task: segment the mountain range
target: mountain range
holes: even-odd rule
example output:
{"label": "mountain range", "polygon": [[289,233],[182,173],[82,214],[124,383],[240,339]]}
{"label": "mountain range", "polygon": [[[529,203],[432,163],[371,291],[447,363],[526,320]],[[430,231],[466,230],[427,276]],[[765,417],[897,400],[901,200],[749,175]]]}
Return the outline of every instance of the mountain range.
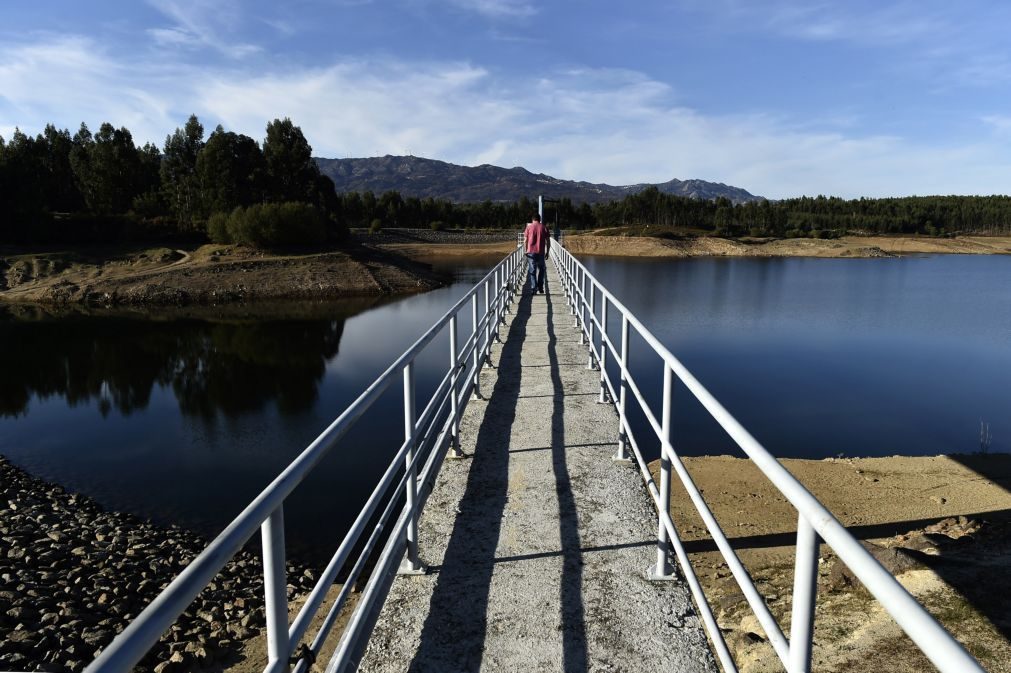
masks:
{"label": "mountain range", "polygon": [[535,174],[521,167],[507,169],[487,164],[471,167],[420,157],[387,155],[382,157],[337,159],[315,158],[321,172],[334,180],[337,192],[358,192],[371,191],[377,195],[392,189],[407,197],[434,197],[460,203],[489,201],[498,202],[511,202],[523,197],[569,198],[575,203],[596,203],[619,199],[653,185],[664,193],[702,199],[726,198],[736,204],[763,199],[741,188],[694,179],[620,186],[558,179],[544,174]]}

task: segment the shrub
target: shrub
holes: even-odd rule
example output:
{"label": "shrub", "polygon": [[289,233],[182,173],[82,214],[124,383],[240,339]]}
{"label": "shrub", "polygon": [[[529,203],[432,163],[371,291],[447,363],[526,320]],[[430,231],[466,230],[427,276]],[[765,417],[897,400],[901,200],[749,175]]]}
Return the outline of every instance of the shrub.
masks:
{"label": "shrub", "polygon": [[432,221],[429,226],[431,230],[436,231],[443,231],[446,227],[446,223],[442,221]]}
{"label": "shrub", "polygon": [[215,212],[207,221],[207,234],[211,241],[215,243],[232,243],[228,228],[229,214],[222,212]]}
{"label": "shrub", "polygon": [[321,243],[326,237],[326,220],[315,206],[299,202],[254,204],[246,208],[238,207],[229,214],[216,213],[207,221],[207,233],[213,241],[219,243],[235,243],[265,248],[289,245]]}
{"label": "shrub", "polygon": [[380,232],[382,229],[383,225],[382,221],[378,218],[372,220],[369,228],[369,232],[373,234]]}

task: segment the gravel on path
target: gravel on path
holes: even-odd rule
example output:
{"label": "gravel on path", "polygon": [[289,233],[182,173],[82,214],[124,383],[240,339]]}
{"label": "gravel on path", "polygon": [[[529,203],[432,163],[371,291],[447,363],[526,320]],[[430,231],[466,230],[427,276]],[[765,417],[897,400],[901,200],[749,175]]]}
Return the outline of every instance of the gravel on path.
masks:
{"label": "gravel on path", "polygon": [[359,668],[371,672],[452,673],[466,671],[714,671],[718,670],[686,587],[680,582],[650,582],[645,574],[655,555],[655,512],[636,469],[613,461],[618,421],[611,406],[597,403],[599,373],[587,369],[587,352],[571,322],[556,274],[550,269],[548,294],[522,297],[502,330],[504,344],[492,350],[493,367],[483,371],[481,387],[489,399],[471,401],[460,425],[465,459],[446,461],[420,523],[420,550],[429,574],[396,578]]}

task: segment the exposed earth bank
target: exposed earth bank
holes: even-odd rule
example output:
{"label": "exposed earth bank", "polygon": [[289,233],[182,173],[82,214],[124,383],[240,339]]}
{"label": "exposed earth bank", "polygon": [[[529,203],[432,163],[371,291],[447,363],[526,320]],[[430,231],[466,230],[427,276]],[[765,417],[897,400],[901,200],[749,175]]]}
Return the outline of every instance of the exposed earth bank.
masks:
{"label": "exposed earth bank", "polygon": [[[310,300],[406,294],[429,290],[444,284],[446,279],[431,267],[463,260],[491,264],[515,248],[517,230],[473,231],[384,230],[375,234],[353,231],[354,247],[344,249],[271,253],[236,246],[204,245],[181,250],[172,247],[27,251],[0,248],[0,301],[46,304],[113,306],[217,305],[268,300]],[[581,233],[567,232],[562,241],[573,254],[610,256],[671,258],[717,256],[777,257],[885,257],[914,254],[1011,254],[1011,237],[847,237],[831,240],[803,239],[733,239],[705,236],[673,239],[609,234],[607,230]]]}
{"label": "exposed earth bank", "polygon": [[192,249],[155,248],[147,249],[85,249],[27,254],[0,250],[0,300],[52,304],[84,304],[106,306],[213,304],[268,300],[317,299],[414,293],[436,288],[444,281],[428,267],[396,254],[370,247],[272,254],[238,246],[205,245]]}
{"label": "exposed earth bank", "polygon": [[[1011,603],[1006,599],[1011,591],[1011,454],[922,457],[850,458],[781,461],[864,545],[992,673],[1011,671]],[[789,633],[797,512],[749,461],[726,456],[683,459],[690,474],[788,637]],[[813,670],[830,672],[886,670],[903,673],[936,670],[827,546],[821,545]],[[675,474],[672,487],[672,515],[721,628],[742,673],[754,673],[783,670],[765,634],[708,535],[694,507]]]}
{"label": "exposed earth bank", "polygon": [[[828,240],[803,238],[785,239],[735,239],[710,236],[687,236],[680,238],[666,238],[617,234],[607,229],[588,232],[564,232],[563,245],[576,255],[673,258],[724,256],[741,257],[796,257],[851,258],[888,257],[921,254],[1011,254],[1011,237],[964,236],[953,238],[902,236],[849,236]],[[404,230],[403,234],[386,233],[372,240],[378,247],[423,261],[469,257],[499,258],[514,249],[517,230],[510,235],[508,231],[498,236],[457,235],[449,233],[430,234],[415,230]]]}
{"label": "exposed earth bank", "polygon": [[673,239],[636,236],[607,235],[606,229],[601,231],[568,235],[563,238],[564,246],[575,254],[611,256],[678,257],[726,256],[771,257],[884,257],[915,254],[1011,254],[1011,237],[960,236],[955,238],[870,236],[849,236],[827,240],[803,238],[783,239],[731,239],[707,236]]}

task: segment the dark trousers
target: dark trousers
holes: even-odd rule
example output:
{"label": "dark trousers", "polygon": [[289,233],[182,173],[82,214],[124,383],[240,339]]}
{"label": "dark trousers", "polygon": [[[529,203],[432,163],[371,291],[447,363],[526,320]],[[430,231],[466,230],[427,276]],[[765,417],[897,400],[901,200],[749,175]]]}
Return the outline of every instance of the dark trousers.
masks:
{"label": "dark trousers", "polygon": [[543,292],[544,288],[544,279],[546,271],[545,258],[544,254],[540,253],[525,253],[528,260],[528,268],[529,286],[532,291]]}

